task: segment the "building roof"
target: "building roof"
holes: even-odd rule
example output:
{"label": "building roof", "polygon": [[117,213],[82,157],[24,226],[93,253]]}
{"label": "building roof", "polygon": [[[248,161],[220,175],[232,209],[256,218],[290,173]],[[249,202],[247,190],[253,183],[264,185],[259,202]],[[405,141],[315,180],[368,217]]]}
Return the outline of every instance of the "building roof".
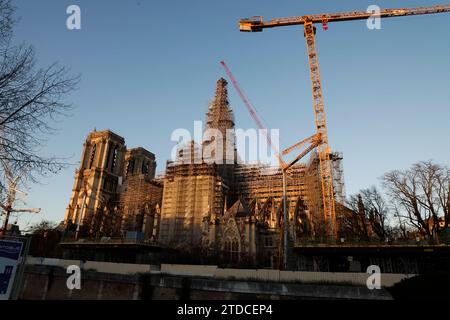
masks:
{"label": "building roof", "polygon": [[250,215],[250,211],[246,205],[240,200],[237,200],[228,210],[226,214],[227,216],[239,218],[240,217],[246,217]]}

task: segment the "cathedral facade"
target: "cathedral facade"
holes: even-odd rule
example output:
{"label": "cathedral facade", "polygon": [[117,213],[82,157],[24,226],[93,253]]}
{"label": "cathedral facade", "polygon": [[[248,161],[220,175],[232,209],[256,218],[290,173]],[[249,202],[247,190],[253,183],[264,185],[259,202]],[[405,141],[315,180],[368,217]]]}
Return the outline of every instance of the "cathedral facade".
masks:
{"label": "cathedral facade", "polygon": [[64,224],[72,227],[76,238],[83,238],[96,239],[116,237],[123,237],[126,231],[135,232],[142,232],[147,239],[156,239],[158,235],[158,225],[160,218],[160,209],[162,193],[162,184],[155,180],[156,161],[154,154],[142,148],[127,149],[123,138],[108,130],[98,131],[94,130],[88,136],[84,144],[80,166],[75,173],[75,179],[69,204],[66,210]]}
{"label": "cathedral facade", "polygon": [[[288,221],[283,221],[284,200],[281,169],[277,168],[239,163],[236,149],[234,132],[235,120],[228,101],[227,82],[222,78],[217,81],[215,94],[206,114],[205,130],[201,144],[192,141],[178,148],[177,157],[167,162],[165,173],[162,178],[155,180],[156,157],[144,148],[127,149],[123,138],[109,131],[91,132],[83,146],[83,154],[80,167],[76,172],[72,195],[66,212],[65,223],[76,227],[78,237],[123,237],[128,232],[139,232],[144,240],[154,241],[161,245],[188,252],[198,249],[205,255],[215,256],[232,263],[242,261],[263,267],[277,267],[281,262],[283,242],[283,224],[288,223],[288,240],[291,247],[296,241],[323,236],[324,230],[318,159],[313,154],[308,163],[300,163],[291,168],[286,177]],[[218,139],[214,133],[218,132],[222,139]]]}

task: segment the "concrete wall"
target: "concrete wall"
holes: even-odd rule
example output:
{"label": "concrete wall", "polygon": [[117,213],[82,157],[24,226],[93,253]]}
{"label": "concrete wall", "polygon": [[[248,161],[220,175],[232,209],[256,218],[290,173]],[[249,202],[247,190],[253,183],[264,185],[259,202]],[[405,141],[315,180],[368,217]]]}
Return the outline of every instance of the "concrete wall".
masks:
{"label": "concrete wall", "polygon": [[123,299],[123,300],[138,299],[140,286],[136,279],[130,276],[111,274],[102,274],[94,272],[82,272],[82,283],[81,290],[68,290],[66,283],[68,275],[63,267],[51,266],[40,266],[28,266],[25,272],[21,291],[20,295],[20,299],[27,300],[62,300],[73,299],[94,300]]}
{"label": "concrete wall", "polygon": [[[36,265],[62,267],[65,268],[70,265],[78,265],[84,270],[90,270],[105,273],[125,275],[129,274],[146,273],[150,272],[180,276],[188,276],[207,277],[215,279],[230,280],[252,280],[278,282],[326,283],[335,284],[343,283],[362,286],[366,286],[366,282],[369,276],[367,273],[343,273],[321,272],[287,271],[264,269],[222,269],[215,266],[164,264],[160,266],[152,265],[101,262],[89,261],[83,262],[76,260],[69,260],[27,257],[27,265]],[[402,280],[416,275],[411,274],[387,274],[381,274],[381,287],[389,287]]]}
{"label": "concrete wall", "polygon": [[81,290],[69,290],[66,285],[67,276],[65,268],[56,266],[34,265],[29,265],[25,271],[23,284],[19,299],[30,300],[63,300],[72,299],[95,300],[132,300],[143,299],[164,300],[181,299],[190,300],[207,299],[220,300],[258,299],[352,299],[375,300],[387,300],[392,299],[391,295],[383,289],[379,290],[371,290],[361,286],[337,285],[318,285],[261,281],[242,281],[169,275],[158,273],[140,275],[99,273],[94,271],[82,271]]}

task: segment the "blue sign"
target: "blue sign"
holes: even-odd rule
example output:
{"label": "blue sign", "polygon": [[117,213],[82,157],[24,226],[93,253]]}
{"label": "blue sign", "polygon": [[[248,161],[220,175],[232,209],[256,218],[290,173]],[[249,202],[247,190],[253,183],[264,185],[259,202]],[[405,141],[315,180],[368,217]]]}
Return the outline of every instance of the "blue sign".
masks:
{"label": "blue sign", "polygon": [[5,300],[9,299],[11,292],[17,267],[18,262],[21,254],[22,246],[22,242],[18,241],[0,240],[0,300]]}

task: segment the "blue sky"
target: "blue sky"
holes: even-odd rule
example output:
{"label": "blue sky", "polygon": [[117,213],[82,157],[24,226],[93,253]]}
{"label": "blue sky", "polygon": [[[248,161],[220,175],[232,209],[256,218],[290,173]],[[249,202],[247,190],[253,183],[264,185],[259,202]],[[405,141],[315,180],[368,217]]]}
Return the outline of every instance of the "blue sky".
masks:
{"label": "blue sky", "polygon": [[[143,146],[157,155],[158,171],[162,171],[174,145],[170,140],[171,132],[178,127],[193,130],[193,121],[203,119],[217,79],[225,74],[218,62],[225,60],[267,124],[273,128],[280,128],[281,146],[289,146],[314,132],[313,115],[305,44],[301,27],[277,28],[254,34],[238,32],[238,19],[259,14],[267,19],[308,14],[366,9],[372,3],[384,8],[445,4],[443,0],[428,1],[382,0],[298,1],[210,1],[78,0],[16,0],[17,14],[21,19],[16,29],[16,41],[34,45],[41,66],[57,61],[83,76],[78,89],[69,99],[75,107],[71,116],[57,123],[58,134],[50,137],[43,153],[71,158],[69,162],[78,163],[86,136],[95,126],[98,130],[108,128],[124,137],[128,147]],[[362,188],[379,184],[379,177],[388,170],[408,168],[414,162],[431,159],[449,166],[450,70],[450,13],[383,20],[381,30],[367,30],[365,20],[331,24],[328,31],[318,29],[317,42],[331,147],[344,153],[344,169],[347,193],[354,193]],[[18,221],[23,225],[45,218],[57,222],[62,220],[69,200],[76,166],[71,167],[31,187],[27,205],[42,208],[42,214],[32,217],[24,215]],[[230,88],[230,99],[238,127],[246,129],[255,125],[236,93]],[[81,7],[82,30],[70,31],[66,28],[66,8],[73,3]]]}

